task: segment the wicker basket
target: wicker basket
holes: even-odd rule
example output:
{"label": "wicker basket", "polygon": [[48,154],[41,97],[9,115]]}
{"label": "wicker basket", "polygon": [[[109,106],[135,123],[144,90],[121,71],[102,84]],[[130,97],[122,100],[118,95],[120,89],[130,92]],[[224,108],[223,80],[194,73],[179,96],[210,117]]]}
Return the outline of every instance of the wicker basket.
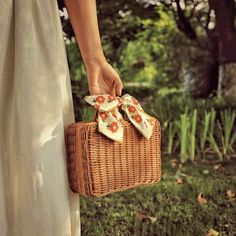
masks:
{"label": "wicker basket", "polygon": [[123,119],[122,123],[124,127],[124,140],[122,144],[110,139],[98,131],[98,125],[96,120],[89,122],[80,121],[69,125],[66,131],[67,168],[68,172],[68,178],[70,187],[73,191],[82,195],[98,197],[106,195],[115,192],[122,191],[142,185],[156,183],[160,181],[162,172],[160,151],[161,141],[161,128],[160,123],[155,117],[154,131],[149,141],[138,131],[128,119]]}

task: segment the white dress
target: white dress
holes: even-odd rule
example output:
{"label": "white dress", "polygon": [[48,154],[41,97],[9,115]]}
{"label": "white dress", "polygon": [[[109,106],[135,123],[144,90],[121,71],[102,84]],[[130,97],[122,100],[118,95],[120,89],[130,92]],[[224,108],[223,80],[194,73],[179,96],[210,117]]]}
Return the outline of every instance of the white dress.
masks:
{"label": "white dress", "polygon": [[74,116],[71,87],[67,60],[58,8],[56,0],[0,0],[0,236],[77,236],[81,235],[80,218],[80,206],[79,195],[70,190],[68,182],[64,136],[65,127],[74,121]]}

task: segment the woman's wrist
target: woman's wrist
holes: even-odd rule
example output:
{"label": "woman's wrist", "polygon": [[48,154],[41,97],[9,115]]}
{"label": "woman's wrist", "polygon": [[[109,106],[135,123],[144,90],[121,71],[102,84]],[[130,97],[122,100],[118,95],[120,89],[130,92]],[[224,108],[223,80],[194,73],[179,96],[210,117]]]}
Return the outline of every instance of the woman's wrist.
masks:
{"label": "woman's wrist", "polygon": [[86,69],[89,70],[99,66],[100,67],[104,66],[107,62],[107,61],[103,53],[99,54],[101,55],[89,55],[83,56],[83,59]]}
{"label": "woman's wrist", "polygon": [[85,59],[84,60],[83,58],[86,69],[88,77],[88,82],[89,86],[93,86],[97,79],[98,79],[97,76],[98,74],[107,63],[107,61],[104,55],[102,56],[92,56],[88,57]]}

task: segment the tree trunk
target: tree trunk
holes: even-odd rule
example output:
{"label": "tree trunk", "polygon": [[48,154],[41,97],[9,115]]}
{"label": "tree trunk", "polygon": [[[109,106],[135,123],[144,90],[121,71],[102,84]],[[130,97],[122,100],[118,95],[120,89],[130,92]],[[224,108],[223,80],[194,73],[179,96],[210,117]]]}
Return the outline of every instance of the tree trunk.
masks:
{"label": "tree trunk", "polygon": [[218,89],[217,94],[220,96],[236,96],[236,63],[227,63],[219,66],[219,78]]}
{"label": "tree trunk", "polygon": [[219,48],[219,64],[220,62],[219,71],[218,95],[227,96],[231,96],[236,97],[236,41],[235,18],[235,11],[236,9],[234,0],[209,0],[210,7],[215,11],[216,19],[216,26],[218,34]]}

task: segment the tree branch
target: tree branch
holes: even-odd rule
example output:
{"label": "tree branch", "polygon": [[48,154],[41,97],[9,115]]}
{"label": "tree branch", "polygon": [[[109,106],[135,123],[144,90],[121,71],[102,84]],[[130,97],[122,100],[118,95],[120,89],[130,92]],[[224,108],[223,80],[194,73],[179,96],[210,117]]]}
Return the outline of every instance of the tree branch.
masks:
{"label": "tree branch", "polygon": [[178,29],[184,33],[188,38],[192,40],[197,39],[197,36],[195,31],[190,22],[185,15],[184,11],[181,7],[180,4],[180,0],[175,0],[177,13],[177,17],[176,21]]}

